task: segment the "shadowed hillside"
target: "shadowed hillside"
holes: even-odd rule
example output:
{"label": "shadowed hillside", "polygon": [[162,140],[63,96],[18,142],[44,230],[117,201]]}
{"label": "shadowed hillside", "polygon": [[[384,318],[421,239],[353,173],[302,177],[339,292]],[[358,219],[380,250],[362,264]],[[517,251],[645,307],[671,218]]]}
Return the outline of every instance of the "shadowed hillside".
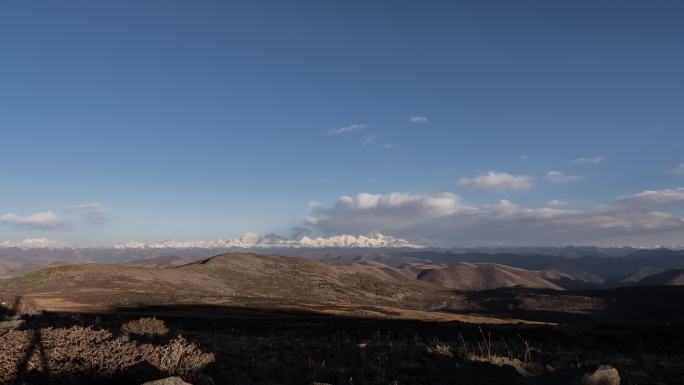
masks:
{"label": "shadowed hillside", "polygon": [[669,270],[648,276],[638,281],[637,284],[641,286],[650,286],[673,285],[684,285],[684,269],[672,269],[674,270]]}

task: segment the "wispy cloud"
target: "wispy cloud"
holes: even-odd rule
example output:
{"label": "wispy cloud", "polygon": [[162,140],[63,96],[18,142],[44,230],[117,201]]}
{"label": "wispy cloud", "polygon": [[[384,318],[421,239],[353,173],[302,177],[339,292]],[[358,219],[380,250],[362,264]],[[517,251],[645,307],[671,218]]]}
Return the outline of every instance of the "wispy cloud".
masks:
{"label": "wispy cloud", "polygon": [[603,157],[598,156],[600,157],[585,158],[583,157],[572,160],[571,162],[577,164],[596,164],[604,162],[607,158]]}
{"label": "wispy cloud", "polygon": [[417,115],[415,116],[413,116],[409,117],[409,122],[416,124],[423,124],[428,122],[428,120],[426,117]]}
{"label": "wispy cloud", "polygon": [[534,178],[523,175],[513,175],[508,173],[502,172],[489,171],[486,175],[480,176],[473,178],[463,178],[459,180],[458,185],[461,187],[473,190],[504,192],[509,191],[522,191],[532,189],[534,182]]}
{"label": "wispy cloud", "polygon": [[70,205],[56,211],[45,211],[21,215],[22,214],[9,213],[0,216],[0,224],[35,230],[44,230],[57,229],[74,225],[85,224],[103,224],[109,220],[111,211],[108,207],[100,203],[94,202],[89,203]]}
{"label": "wispy cloud", "polygon": [[546,207],[555,208],[567,206],[568,202],[564,200],[558,199],[553,199],[545,203],[545,205]]}
{"label": "wispy cloud", "polygon": [[366,135],[362,142],[362,145],[365,146],[375,143],[376,137],[376,135],[371,133],[371,134]]}
{"label": "wispy cloud", "polygon": [[368,127],[368,125],[364,124],[351,124],[351,125],[335,128],[332,129],[328,131],[328,134],[332,136],[346,133],[350,133],[362,131]]}
{"label": "wispy cloud", "polygon": [[65,210],[66,213],[75,214],[81,215],[87,222],[92,223],[102,223],[108,221],[110,218],[111,210],[105,205],[101,203],[97,202],[91,202],[93,203],[88,203],[72,205],[66,207]]}
{"label": "wispy cloud", "polygon": [[554,184],[559,184],[577,181],[583,180],[583,176],[573,175],[567,175],[559,171],[549,171],[546,176],[546,179],[550,182]]}
{"label": "wispy cloud", "polygon": [[677,175],[683,175],[684,177],[684,162],[681,163],[673,169],[673,173]]}
{"label": "wispy cloud", "polygon": [[396,147],[396,144],[392,143],[387,142],[389,143],[385,143],[381,146],[385,149],[391,149]]}

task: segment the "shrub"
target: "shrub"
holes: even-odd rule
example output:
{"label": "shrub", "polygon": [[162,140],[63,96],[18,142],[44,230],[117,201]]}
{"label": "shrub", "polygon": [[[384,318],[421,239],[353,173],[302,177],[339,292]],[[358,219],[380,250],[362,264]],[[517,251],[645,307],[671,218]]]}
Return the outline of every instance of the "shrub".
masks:
{"label": "shrub", "polygon": [[211,363],[214,362],[214,355],[210,353],[202,353],[195,344],[188,342],[183,336],[178,336],[167,345],[161,347],[158,368],[169,374],[185,374],[190,373]]}
{"label": "shrub", "polygon": [[160,336],[166,335],[169,331],[164,322],[165,321],[152,317],[144,317],[126,323],[121,326],[122,331],[130,334],[147,337]]}

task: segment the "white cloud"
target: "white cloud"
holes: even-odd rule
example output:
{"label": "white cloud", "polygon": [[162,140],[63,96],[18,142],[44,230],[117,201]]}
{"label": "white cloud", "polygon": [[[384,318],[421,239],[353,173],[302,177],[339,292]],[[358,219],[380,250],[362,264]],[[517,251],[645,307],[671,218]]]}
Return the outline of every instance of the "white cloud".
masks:
{"label": "white cloud", "polygon": [[337,205],[343,207],[355,209],[377,209],[412,206],[428,212],[432,215],[445,215],[470,208],[467,206],[463,205],[459,197],[454,194],[446,192],[438,193],[413,194],[396,192],[387,194],[378,194],[360,193],[355,196],[344,196],[339,199]]}
{"label": "white cloud", "polygon": [[641,207],[657,205],[684,204],[684,188],[674,188],[676,189],[653,190],[648,190],[632,195],[619,198],[615,203],[623,207],[627,206],[632,207]]}
{"label": "white cloud", "polygon": [[523,160],[527,160],[529,159],[529,155],[525,154],[524,154],[520,156],[520,159]]}
{"label": "white cloud", "polygon": [[607,159],[604,157],[594,157],[592,158],[579,158],[572,160],[572,163],[581,164],[596,164],[604,162]]}
{"label": "white cloud", "polygon": [[428,119],[426,117],[422,116],[413,116],[409,117],[409,122],[417,124],[421,124],[429,122],[428,121]]}
{"label": "white cloud", "polygon": [[684,175],[684,162],[683,162],[678,165],[678,166],[674,168],[673,173],[677,175]]}
{"label": "white cloud", "polygon": [[385,143],[381,146],[385,149],[391,149],[396,147],[397,146],[393,143]]}
{"label": "white cloud", "polygon": [[23,216],[12,213],[5,214],[0,216],[0,223],[3,223],[33,229],[46,229],[59,227],[67,224],[67,221],[61,217],[56,213],[52,211],[46,211],[40,212]]}
{"label": "white cloud", "polygon": [[349,133],[361,131],[367,128],[369,126],[365,124],[352,124],[347,126],[336,128],[329,130],[328,134],[331,135],[336,135],[345,133]]}
{"label": "white cloud", "polygon": [[659,206],[684,203],[684,188],[655,191],[647,191],[618,199],[614,201],[585,210],[562,209],[563,201],[553,200],[544,208],[526,208],[505,199],[494,205],[470,206],[455,195],[450,193],[415,194],[403,193],[377,194],[361,194],[341,197],[334,207],[311,206],[309,213],[309,224],[323,234],[378,231],[412,241],[422,240],[427,244],[437,246],[498,244],[523,245],[598,244],[612,244],[617,243],[637,245],[647,239],[667,243],[681,242],[681,235],[684,230],[684,218],[660,209]]}
{"label": "white cloud", "polygon": [[[449,192],[417,194],[395,192],[387,194],[378,194],[360,193],[354,196],[341,196],[333,208],[325,208],[316,203],[309,204],[309,211],[307,217],[307,222],[334,234],[345,233],[355,233],[357,226],[362,234],[383,229],[390,220],[394,226],[409,227],[441,217],[464,211],[472,210],[473,208],[463,203],[459,197]],[[345,228],[349,231],[334,231],[338,228]]]}
{"label": "white cloud", "polygon": [[566,183],[568,182],[579,181],[583,179],[583,177],[575,175],[567,175],[559,171],[549,171],[546,176],[546,179],[550,182],[556,184]]}
{"label": "white cloud", "polygon": [[461,178],[458,184],[461,187],[473,190],[495,191],[499,192],[512,191],[522,191],[532,189],[534,182],[534,178],[523,175],[512,175],[508,173],[489,171],[486,175],[473,178]]}
{"label": "white cloud", "polygon": [[568,202],[564,200],[557,199],[553,199],[545,203],[546,208],[547,207],[554,208],[563,207],[568,205]]}

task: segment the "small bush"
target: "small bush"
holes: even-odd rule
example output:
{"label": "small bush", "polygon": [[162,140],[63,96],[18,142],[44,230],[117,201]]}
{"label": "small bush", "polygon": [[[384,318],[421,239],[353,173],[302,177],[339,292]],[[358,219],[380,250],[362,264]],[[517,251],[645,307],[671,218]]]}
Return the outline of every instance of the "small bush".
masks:
{"label": "small bush", "polygon": [[122,331],[130,334],[147,337],[160,336],[166,335],[169,331],[164,322],[165,321],[152,317],[146,317],[127,322],[121,326]]}
{"label": "small bush", "polygon": [[195,344],[190,343],[183,336],[178,336],[167,345],[162,347],[158,366],[161,370],[169,374],[179,373],[184,374],[190,373],[197,368],[200,368],[214,362],[215,359],[213,354],[202,353]]}
{"label": "small bush", "polygon": [[0,301],[0,313],[7,313],[17,315],[36,315],[41,314],[41,312],[34,302],[31,299],[20,296],[17,296],[11,299],[7,298],[2,298]]}

